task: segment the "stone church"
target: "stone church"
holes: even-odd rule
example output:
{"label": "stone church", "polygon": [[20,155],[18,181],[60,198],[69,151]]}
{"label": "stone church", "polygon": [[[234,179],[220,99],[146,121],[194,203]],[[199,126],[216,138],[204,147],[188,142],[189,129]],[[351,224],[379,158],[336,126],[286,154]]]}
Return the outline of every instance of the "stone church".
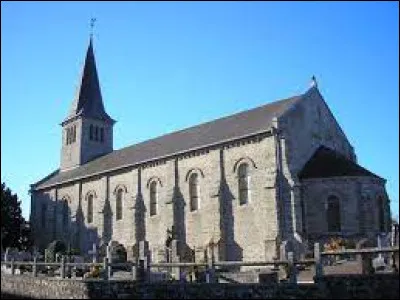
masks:
{"label": "stone church", "polygon": [[139,241],[148,240],[152,261],[162,261],[168,232],[179,241],[179,255],[186,260],[201,260],[212,248],[218,260],[270,260],[279,256],[282,243],[299,254],[314,241],[336,236],[351,238],[372,237],[388,230],[390,217],[389,200],[385,188],[385,180],[357,164],[355,151],[319,91],[315,79],[307,92],[252,109],[168,134],[117,150],[113,150],[113,127],[115,120],[107,114],[103,101],[95,61],[92,39],[90,39],[79,85],[69,113],[61,123],[62,133],[60,168],[31,186],[31,219],[36,246],[42,249],[55,239],[61,240],[86,254],[94,243],[100,246],[111,241],[117,241],[134,254]]}

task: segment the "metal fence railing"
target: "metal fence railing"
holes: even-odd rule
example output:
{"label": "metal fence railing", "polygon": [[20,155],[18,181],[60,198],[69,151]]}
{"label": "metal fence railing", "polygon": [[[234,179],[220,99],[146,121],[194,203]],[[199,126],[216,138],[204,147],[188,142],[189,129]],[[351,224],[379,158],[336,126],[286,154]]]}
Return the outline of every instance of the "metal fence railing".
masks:
{"label": "metal fence railing", "polygon": [[[99,270],[98,279],[109,280],[113,279],[113,273],[117,270],[129,270],[130,274],[130,279],[140,281],[151,281],[150,274],[151,270],[160,269],[165,269],[170,273],[175,274],[175,279],[180,279],[180,275],[184,269],[192,268],[205,269],[206,275],[206,282],[217,282],[217,278],[216,274],[219,268],[225,268],[234,267],[273,266],[276,270],[283,267],[287,272],[288,282],[297,283],[297,266],[306,265],[315,265],[315,277],[324,276],[324,268],[323,257],[343,255],[358,255],[365,258],[371,259],[373,255],[381,253],[392,253],[392,256],[399,251],[399,247],[372,248],[358,249],[350,249],[335,251],[322,251],[320,243],[314,243],[314,257],[310,259],[295,260],[292,252],[287,252],[287,259],[282,260],[264,261],[215,261],[213,257],[206,262],[150,262],[145,256],[134,262],[128,262],[122,263],[110,262],[107,257],[103,259],[103,262],[66,262],[66,256],[62,256],[60,262],[45,262],[39,261],[35,257],[33,261],[15,261],[14,259],[1,262],[2,272],[4,268],[8,270],[10,275],[17,275],[16,270],[25,269],[32,277],[37,277],[39,273],[43,276],[56,276],[61,278],[80,277],[77,273],[83,276],[88,270],[92,270],[96,268]],[[398,265],[393,267],[398,270]]]}

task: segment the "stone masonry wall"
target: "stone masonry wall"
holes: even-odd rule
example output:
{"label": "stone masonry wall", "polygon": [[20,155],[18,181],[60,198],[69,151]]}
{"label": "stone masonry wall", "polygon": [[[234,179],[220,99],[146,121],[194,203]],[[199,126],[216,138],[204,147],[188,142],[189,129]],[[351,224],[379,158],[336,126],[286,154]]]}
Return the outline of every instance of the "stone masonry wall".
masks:
{"label": "stone masonry wall", "polygon": [[[115,172],[109,176],[108,193],[108,198],[112,213],[111,217],[112,239],[127,246],[131,246],[135,243],[134,228],[134,213],[135,197],[137,193],[137,172],[130,170],[123,171]],[[116,210],[116,205],[117,193],[120,189],[123,191],[122,196],[122,218],[117,221]],[[100,188],[99,185],[93,188]]]}
{"label": "stone masonry wall", "polygon": [[[167,236],[167,228],[171,229],[173,222],[172,199],[173,201],[173,188],[175,184],[174,167],[174,160],[168,160],[157,166],[143,168],[141,175],[141,190],[145,207],[145,224],[146,238],[149,242],[152,259],[157,261],[163,258],[158,256],[159,250],[164,249]],[[156,210],[156,214],[150,217],[150,185],[153,181],[157,183],[156,195],[157,201]]]}
{"label": "stone masonry wall", "polygon": [[[254,260],[271,260],[275,255],[275,240],[278,233],[276,202],[276,193],[275,186],[271,186],[271,181],[274,185],[276,175],[275,152],[275,147],[273,137],[268,137],[259,142],[253,143],[238,147],[226,149],[224,152],[226,179],[232,195],[232,207],[234,222],[234,234],[235,242],[239,244],[243,255],[239,258],[245,261]],[[250,192],[249,203],[239,206],[238,173],[237,168],[241,162],[247,162],[250,168]]]}
{"label": "stone masonry wall", "polygon": [[353,275],[347,275],[325,276],[317,280],[317,284],[304,284],[300,285],[282,284],[271,285],[251,284],[209,284],[203,283],[187,284],[171,283],[139,284],[132,281],[115,280],[106,282],[99,280],[90,280],[48,279],[23,276],[12,276],[1,274],[1,294],[24,297],[35,299],[115,299],[119,298],[132,299],[223,299],[231,298],[242,299],[267,299],[399,299],[399,274]]}
{"label": "stone masonry wall", "polygon": [[[173,224],[177,224],[181,239],[191,250],[206,249],[207,245],[212,239],[216,242],[220,241],[219,259],[252,260],[271,259],[275,254],[275,239],[278,232],[275,192],[275,145],[272,137],[264,135],[208,149],[183,154],[178,157],[141,165],[140,168],[129,168],[49,189],[42,192],[36,192],[34,201],[38,206],[44,198],[61,203],[60,199],[69,199],[70,217],[76,216],[80,207],[82,215],[81,224],[76,220],[70,220],[79,231],[80,248],[86,252],[90,249],[93,242],[100,243],[104,238],[105,230],[115,240],[130,248],[137,242],[135,222],[137,217],[136,200],[139,194],[144,204],[144,233],[150,245],[153,260],[163,259],[158,254],[165,246],[166,232]],[[243,161],[249,165],[250,187],[249,203],[240,206],[238,202],[238,167]],[[198,211],[190,211],[189,183],[188,179],[191,173],[198,173],[200,193],[199,207]],[[46,238],[39,244],[43,247],[56,237],[67,241],[71,234],[61,225],[62,210],[57,208],[57,229],[54,237],[46,233]],[[157,182],[157,214],[150,217],[150,185],[153,181]],[[116,192],[119,188],[123,190],[123,218],[116,221]],[[89,194],[94,195],[93,222],[87,223],[87,199]],[[111,211],[109,226],[105,218],[105,208],[108,204]],[[53,226],[53,219],[49,217],[48,222],[49,227]],[[180,200],[183,204],[183,209],[177,206]],[[37,213],[36,221],[41,219]]]}

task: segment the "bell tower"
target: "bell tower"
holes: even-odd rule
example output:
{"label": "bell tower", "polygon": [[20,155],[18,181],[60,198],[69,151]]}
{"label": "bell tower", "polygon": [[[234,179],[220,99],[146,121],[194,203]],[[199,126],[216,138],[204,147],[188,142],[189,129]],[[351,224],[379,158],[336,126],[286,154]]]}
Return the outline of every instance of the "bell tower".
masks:
{"label": "bell tower", "polygon": [[93,46],[92,35],[91,35],[82,73],[79,85],[68,116],[64,120],[61,124],[62,128],[62,137],[61,158],[60,171],[65,171],[82,165],[98,157],[109,153],[113,151],[113,126],[116,122],[106,112],[103,103],[94,55]]}

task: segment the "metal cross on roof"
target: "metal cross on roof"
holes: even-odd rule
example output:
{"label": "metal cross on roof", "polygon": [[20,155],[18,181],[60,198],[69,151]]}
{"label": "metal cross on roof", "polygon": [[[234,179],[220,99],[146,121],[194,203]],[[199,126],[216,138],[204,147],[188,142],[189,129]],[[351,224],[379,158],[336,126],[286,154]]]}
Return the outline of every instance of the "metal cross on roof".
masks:
{"label": "metal cross on roof", "polygon": [[311,79],[311,87],[317,87],[318,86],[317,81],[315,76],[313,75]]}

